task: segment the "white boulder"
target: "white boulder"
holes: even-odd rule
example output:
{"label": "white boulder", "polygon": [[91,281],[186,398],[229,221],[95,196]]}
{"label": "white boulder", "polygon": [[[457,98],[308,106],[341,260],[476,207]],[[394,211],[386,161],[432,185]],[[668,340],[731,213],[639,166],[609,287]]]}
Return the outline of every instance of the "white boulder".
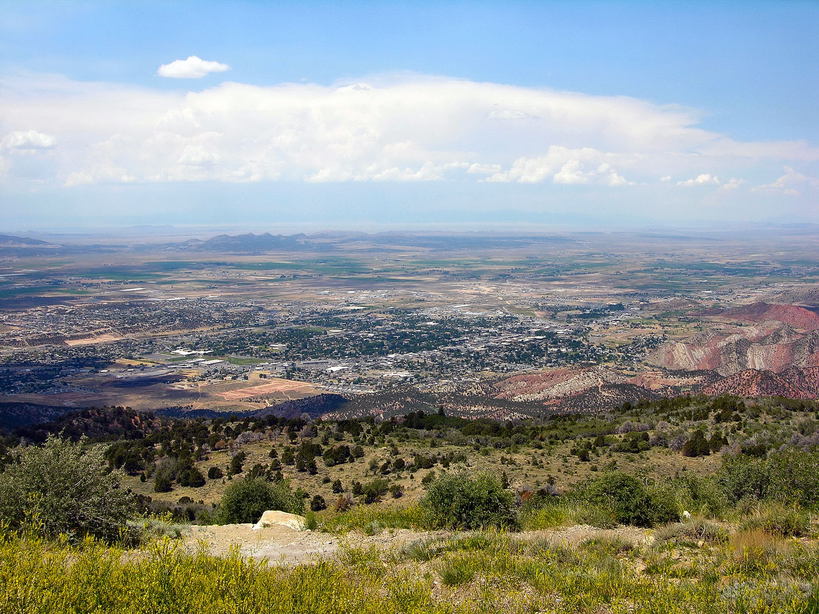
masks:
{"label": "white boulder", "polygon": [[276,510],[267,510],[262,515],[258,522],[253,526],[253,530],[257,530],[274,526],[284,526],[297,531],[301,531],[306,530],[306,521],[305,517],[298,515]]}

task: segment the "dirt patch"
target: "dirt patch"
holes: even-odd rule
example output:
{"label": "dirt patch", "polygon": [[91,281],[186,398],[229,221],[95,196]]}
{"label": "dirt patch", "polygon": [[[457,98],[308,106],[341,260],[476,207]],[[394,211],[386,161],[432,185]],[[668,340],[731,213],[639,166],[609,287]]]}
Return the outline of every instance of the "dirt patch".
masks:
{"label": "dirt patch", "polygon": [[276,378],[262,384],[219,393],[222,398],[229,401],[236,401],[249,398],[269,395],[273,394],[278,395],[292,393],[304,396],[315,394],[317,390],[315,386],[308,383]]}
{"label": "dirt patch", "polygon": [[192,552],[202,547],[209,553],[219,556],[225,556],[235,549],[241,556],[263,560],[276,565],[295,565],[335,557],[343,547],[365,548],[373,546],[385,551],[435,534],[403,530],[386,531],[377,535],[369,536],[353,533],[341,535],[311,531],[298,531],[282,526],[276,526],[255,530],[252,524],[231,524],[218,526],[191,526],[189,532],[182,537],[185,548]]}
{"label": "dirt patch", "polygon": [[[191,552],[203,548],[212,555],[225,556],[235,550],[242,556],[266,561],[276,565],[295,565],[314,562],[334,557],[347,547],[364,548],[374,547],[379,550],[386,551],[402,548],[414,542],[451,537],[456,533],[441,531],[422,532],[403,529],[387,530],[371,536],[354,533],[340,535],[311,531],[298,531],[282,526],[276,526],[255,530],[252,524],[231,524],[229,525],[191,526],[183,536],[184,547]],[[512,539],[527,541],[544,540],[552,546],[575,547],[590,539],[618,539],[634,546],[646,545],[653,542],[653,534],[649,531],[633,527],[622,526],[611,529],[599,529],[585,524],[560,529],[524,532],[511,535]]]}
{"label": "dirt patch", "polygon": [[69,346],[76,346],[112,342],[121,340],[122,337],[111,334],[102,334],[96,336],[65,340],[65,344]]}

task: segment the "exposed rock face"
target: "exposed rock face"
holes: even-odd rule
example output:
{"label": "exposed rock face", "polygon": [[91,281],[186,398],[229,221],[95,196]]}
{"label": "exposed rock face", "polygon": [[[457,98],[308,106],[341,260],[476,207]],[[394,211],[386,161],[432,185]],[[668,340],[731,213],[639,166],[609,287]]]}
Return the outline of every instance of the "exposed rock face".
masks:
{"label": "exposed rock face", "polygon": [[496,382],[494,398],[520,402],[543,402],[544,407],[558,411],[590,411],[618,406],[627,401],[632,402],[647,399],[658,398],[659,394],[640,384],[628,380],[626,376],[606,367],[595,367],[578,369],[566,368],[551,369],[537,373],[515,376]]}
{"label": "exposed rock face", "polygon": [[515,376],[502,380],[495,385],[496,391],[495,398],[517,401],[543,401],[565,397],[585,392],[593,388],[599,389],[608,384],[622,384],[626,381],[625,377],[611,370],[604,368],[584,368],[580,369],[564,368],[546,370],[539,373]]}
{"label": "exposed rock face", "polygon": [[819,329],[808,332],[797,331],[789,325],[776,322],[768,322],[763,324],[746,327],[730,334],[709,332],[698,335],[686,341],[675,341],[664,344],[646,358],[648,363],[669,369],[696,370],[714,370],[723,375],[729,375],[747,369],[782,371],[792,366],[807,367],[819,366]]}
{"label": "exposed rock face", "polygon": [[277,510],[267,510],[262,515],[259,521],[253,526],[254,530],[264,529],[273,526],[282,526],[290,528],[296,531],[302,531],[306,530],[306,519],[302,516]]}
{"label": "exposed rock face", "polygon": [[778,374],[768,370],[747,369],[723,378],[702,388],[704,394],[711,396],[717,396],[723,394],[732,394],[745,397],[781,396],[799,399],[814,399],[819,398],[819,367],[813,367],[805,369],[792,367]]}
{"label": "exposed rock face", "polygon": [[763,302],[758,302],[752,304],[722,311],[716,314],[719,318],[736,321],[757,322],[777,321],[796,329],[808,331],[819,330],[819,314],[803,306],[787,304],[771,304]]}

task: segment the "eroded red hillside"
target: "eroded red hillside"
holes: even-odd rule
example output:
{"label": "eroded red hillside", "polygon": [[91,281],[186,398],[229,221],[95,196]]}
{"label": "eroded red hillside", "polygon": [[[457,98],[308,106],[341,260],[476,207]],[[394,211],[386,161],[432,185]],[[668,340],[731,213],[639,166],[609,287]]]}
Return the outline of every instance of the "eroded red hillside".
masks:
{"label": "eroded red hillside", "polygon": [[723,311],[717,315],[740,321],[744,321],[757,323],[767,321],[778,321],[797,329],[810,331],[819,329],[819,314],[802,306],[785,304],[771,304],[763,302],[759,302]]}

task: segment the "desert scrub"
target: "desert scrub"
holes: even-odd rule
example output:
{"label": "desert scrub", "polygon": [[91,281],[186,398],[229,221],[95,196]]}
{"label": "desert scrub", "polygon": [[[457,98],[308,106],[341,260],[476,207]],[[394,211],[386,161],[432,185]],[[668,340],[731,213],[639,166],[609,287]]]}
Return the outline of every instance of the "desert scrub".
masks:
{"label": "desert scrub", "polygon": [[819,473],[816,469],[819,465],[819,447],[807,451],[791,448],[775,452],[766,458],[749,458],[743,455],[727,457],[718,475],[719,483],[733,503],[743,499],[768,500],[808,507],[816,506],[819,501]]}
{"label": "desert scrub", "polygon": [[742,523],[742,528],[748,530],[757,528],[767,532],[785,536],[803,536],[808,534],[811,526],[810,515],[807,511],[791,506],[786,506],[782,504],[765,502],[754,505],[749,516]]}
{"label": "desert scrub", "polygon": [[397,559],[393,553],[368,549],[346,549],[337,561],[285,568],[233,556],[215,557],[202,552],[186,553],[173,540],[159,540],[144,550],[128,551],[87,539],[74,546],[65,540],[52,542],[9,534],[0,535],[0,612],[27,614],[54,612],[81,613],[176,614],[180,612],[236,613],[240,612],[325,614],[351,612],[366,614],[466,614],[496,612],[519,614],[526,612],[640,614],[723,614],[728,611],[749,614],[803,614],[808,611],[817,569],[816,544],[790,543],[787,548],[775,547],[766,554],[764,573],[737,560],[735,547],[750,545],[747,536],[731,545],[716,545],[713,553],[695,549],[697,556],[648,574],[639,571],[644,552],[597,543],[578,549],[573,557],[563,548],[549,548],[518,535],[474,533],[443,540],[440,548],[428,548],[426,556]]}
{"label": "desert scrub", "polygon": [[287,481],[283,481],[271,484],[260,478],[248,478],[235,481],[227,487],[222,498],[217,515],[217,519],[220,524],[238,523],[256,523],[266,510],[279,510],[300,515],[303,511],[303,502],[301,498],[292,492]]}
{"label": "desert scrub", "polygon": [[589,481],[580,487],[576,496],[581,500],[611,510],[618,523],[647,527],[670,522],[679,518],[676,502],[670,492],[655,488],[646,488],[634,477],[618,472],[611,472]]}
{"label": "desert scrub", "polygon": [[387,528],[424,529],[430,527],[430,520],[427,512],[417,505],[401,507],[395,506],[368,506],[360,505],[343,512],[336,512],[326,511],[316,515],[317,527],[321,530],[329,532],[341,533],[353,530],[373,534]]}
{"label": "desert scrub", "polygon": [[62,534],[75,541],[89,535],[111,542],[124,539],[136,539],[125,523],[134,510],[135,500],[132,494],[120,486],[121,472],[109,472],[103,446],[90,446],[84,439],[76,442],[50,435],[42,446],[30,446],[14,449],[11,454],[12,460],[0,475],[0,522],[15,530],[32,529],[46,536],[53,537]]}
{"label": "desert scrub", "polygon": [[655,530],[655,539],[659,542],[673,541],[681,545],[694,546],[700,543],[725,543],[728,538],[728,531],[724,526],[702,518],[696,517],[684,522],[668,524]]}
{"label": "desert scrub", "polygon": [[441,475],[430,483],[420,506],[428,512],[432,525],[438,528],[475,529],[493,527],[513,529],[518,527],[518,520],[512,492],[503,487],[502,481],[495,476],[485,473],[470,477],[463,473]]}
{"label": "desert scrub", "polygon": [[526,506],[521,510],[520,517],[521,527],[525,530],[538,530],[571,526],[576,525],[589,525],[599,528],[612,528],[618,524],[613,511],[602,506],[564,497],[553,501],[544,502],[541,506],[531,505]]}

